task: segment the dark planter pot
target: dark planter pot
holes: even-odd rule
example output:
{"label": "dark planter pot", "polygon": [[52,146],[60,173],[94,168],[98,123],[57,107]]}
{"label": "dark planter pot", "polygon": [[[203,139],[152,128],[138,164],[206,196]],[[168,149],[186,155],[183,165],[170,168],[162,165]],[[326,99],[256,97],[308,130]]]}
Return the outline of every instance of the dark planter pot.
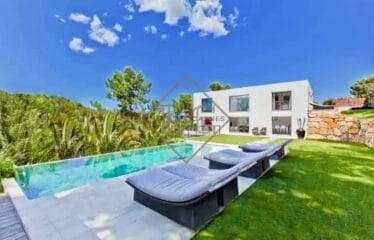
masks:
{"label": "dark planter pot", "polygon": [[306,133],[304,129],[297,129],[296,132],[299,139],[304,139]]}

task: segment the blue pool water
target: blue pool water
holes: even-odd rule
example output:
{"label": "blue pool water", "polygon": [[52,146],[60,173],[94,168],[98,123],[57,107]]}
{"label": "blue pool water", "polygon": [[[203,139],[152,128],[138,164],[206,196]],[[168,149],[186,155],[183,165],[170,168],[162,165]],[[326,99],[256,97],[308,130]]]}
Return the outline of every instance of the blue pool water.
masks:
{"label": "blue pool water", "polygon": [[194,149],[193,144],[172,144],[174,151],[168,146],[162,146],[122,152],[81,158],[54,162],[44,164],[19,167],[16,170],[16,178],[18,183],[28,198],[33,199],[43,196],[49,195],[91,183],[123,175],[150,167],[159,165],[173,161],[180,160],[192,156]]}

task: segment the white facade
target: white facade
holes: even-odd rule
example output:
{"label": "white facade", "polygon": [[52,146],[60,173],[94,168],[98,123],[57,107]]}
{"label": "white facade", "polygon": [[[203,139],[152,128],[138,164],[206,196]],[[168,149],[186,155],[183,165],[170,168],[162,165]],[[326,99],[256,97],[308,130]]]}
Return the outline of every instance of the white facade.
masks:
{"label": "white facade", "polygon": [[[306,130],[309,106],[313,99],[311,86],[307,80],[302,81],[295,81],[246,87],[217,91],[211,91],[203,93],[194,93],[193,97],[194,105],[194,117],[197,124],[200,129],[215,129],[216,132],[221,125],[221,134],[230,134],[251,135],[256,134],[256,127],[259,134],[261,130],[269,137],[288,137],[297,138],[296,130],[299,126],[298,121],[305,119],[305,125],[304,129]],[[212,110],[208,107],[212,101]]]}

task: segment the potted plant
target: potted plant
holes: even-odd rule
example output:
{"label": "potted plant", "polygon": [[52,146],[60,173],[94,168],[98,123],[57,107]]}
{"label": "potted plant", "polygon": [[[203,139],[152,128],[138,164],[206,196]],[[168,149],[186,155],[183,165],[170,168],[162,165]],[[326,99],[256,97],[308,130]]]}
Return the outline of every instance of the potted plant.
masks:
{"label": "potted plant", "polygon": [[298,120],[297,118],[298,126],[298,130],[297,128],[296,133],[299,139],[303,139],[305,136],[306,132],[304,128],[306,121],[305,117],[303,120],[300,118]]}

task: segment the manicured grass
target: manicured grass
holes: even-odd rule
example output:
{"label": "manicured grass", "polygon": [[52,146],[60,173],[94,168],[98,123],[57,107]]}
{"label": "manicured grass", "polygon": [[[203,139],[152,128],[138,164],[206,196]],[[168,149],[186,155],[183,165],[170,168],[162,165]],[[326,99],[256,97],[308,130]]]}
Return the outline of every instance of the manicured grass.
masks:
{"label": "manicured grass", "polygon": [[[227,144],[236,144],[234,145],[243,144],[249,142],[257,141],[267,138],[265,137],[244,136],[226,135],[217,135],[212,138],[211,141],[212,142]],[[191,140],[198,141],[203,141],[203,142],[207,141],[210,137],[211,136],[199,136],[201,137],[197,137],[191,138]]]}
{"label": "manicured grass", "polygon": [[295,140],[290,146],[290,153],[264,176],[242,195],[228,206],[222,214],[217,217],[194,238],[196,239],[330,239],[374,239],[374,150],[364,146],[355,144],[322,141],[304,140]]}
{"label": "manicured grass", "polygon": [[361,110],[355,110],[343,111],[342,114],[353,117],[360,119],[367,119],[374,118],[374,109],[363,109]]}

